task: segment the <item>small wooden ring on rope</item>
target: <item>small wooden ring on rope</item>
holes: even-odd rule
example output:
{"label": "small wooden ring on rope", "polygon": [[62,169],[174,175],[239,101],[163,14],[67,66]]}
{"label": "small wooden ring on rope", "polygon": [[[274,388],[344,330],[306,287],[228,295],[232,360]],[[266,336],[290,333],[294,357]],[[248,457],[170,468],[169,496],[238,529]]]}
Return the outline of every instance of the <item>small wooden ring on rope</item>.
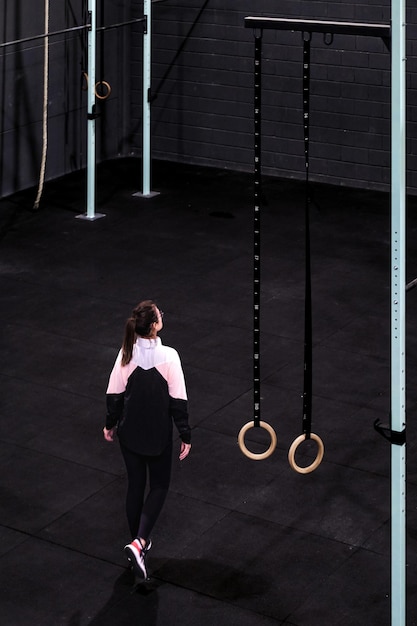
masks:
{"label": "small wooden ring on rope", "polygon": [[[95,94],[97,98],[101,100],[105,100],[110,96],[111,92],[111,86],[107,81],[101,80],[95,83]],[[102,93],[100,93],[101,88],[104,88]]]}
{"label": "small wooden ring on rope", "polygon": [[269,457],[274,451],[276,447],[277,443],[277,437],[273,427],[266,422],[262,421],[259,422],[259,427],[263,428],[269,433],[271,441],[269,446],[267,450],[262,453],[255,453],[250,451],[247,447],[245,443],[245,435],[247,431],[255,426],[253,421],[250,421],[243,426],[240,431],[238,437],[238,442],[240,449],[244,455],[253,460],[263,460]]}
{"label": "small wooden ring on rope", "polygon": [[[306,474],[314,471],[320,464],[323,458],[324,454],[324,446],[323,442],[319,436],[313,433],[308,436],[304,433],[295,439],[291,445],[288,453],[288,457],[289,463],[292,469],[301,474]],[[295,454],[300,444],[307,440],[309,438],[313,440],[317,443],[318,448],[316,457],[314,461],[309,465],[305,467],[302,467],[297,464],[295,460]]]}

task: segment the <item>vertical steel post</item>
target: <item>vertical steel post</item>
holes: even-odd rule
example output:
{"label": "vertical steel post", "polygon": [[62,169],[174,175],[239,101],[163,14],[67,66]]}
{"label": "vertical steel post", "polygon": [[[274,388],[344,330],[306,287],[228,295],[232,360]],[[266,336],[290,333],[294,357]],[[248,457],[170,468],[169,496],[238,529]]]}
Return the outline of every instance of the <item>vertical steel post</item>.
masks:
{"label": "vertical steel post", "polygon": [[405,440],[406,412],[405,374],[406,292],[406,182],[405,178],[406,144],[406,0],[391,0],[391,17],[392,25],[391,48],[391,111],[392,115],[391,128],[391,431],[397,435],[391,446],[391,606],[391,626],[405,626],[406,622],[406,448]]}
{"label": "vertical steel post", "polygon": [[143,87],[142,110],[142,192],[138,192],[132,195],[139,197],[151,198],[160,194],[150,190],[151,184],[151,65],[152,17],[152,0],[144,0],[144,7],[145,27],[143,39]]}
{"label": "vertical steel post", "polygon": [[88,32],[88,106],[87,137],[87,217],[90,219],[94,217],[95,207],[95,178],[96,156],[96,135],[95,106],[96,60],[96,0],[88,0],[88,9],[91,22],[91,27]]}
{"label": "vertical steel post", "polygon": [[151,155],[151,86],[152,64],[152,0],[144,0],[143,5],[143,9],[145,20],[145,28],[143,36],[143,71],[142,118],[142,192],[135,193],[132,195],[142,198],[152,198],[160,193],[156,191],[151,191],[151,164],[152,160]]}
{"label": "vertical steel post", "polygon": [[88,0],[88,16],[90,23],[90,27],[87,32],[88,41],[87,45],[88,55],[87,74],[88,72],[87,93],[87,209],[86,214],[78,215],[77,218],[86,219],[92,221],[104,216],[95,212],[96,172],[96,100],[95,96],[96,74],[96,57],[97,13],[96,0]]}
{"label": "vertical steel post", "polygon": [[150,125],[151,121],[150,112],[151,76],[151,42],[152,20],[152,0],[144,0],[144,6],[146,22],[146,27],[143,39],[143,133],[142,156],[142,194],[147,197],[150,192]]}

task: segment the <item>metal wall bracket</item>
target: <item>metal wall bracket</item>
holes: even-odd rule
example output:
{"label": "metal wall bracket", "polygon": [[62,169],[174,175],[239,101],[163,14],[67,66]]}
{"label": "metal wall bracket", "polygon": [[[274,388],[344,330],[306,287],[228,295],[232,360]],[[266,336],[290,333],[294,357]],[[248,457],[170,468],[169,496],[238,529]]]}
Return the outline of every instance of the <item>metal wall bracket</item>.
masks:
{"label": "metal wall bracket", "polygon": [[92,110],[92,111],[87,113],[87,119],[91,121],[91,120],[95,120],[99,118],[101,114],[96,111],[96,105],[93,105]]}
{"label": "metal wall bracket", "polygon": [[390,426],[382,424],[378,417],[374,422],[374,427],[377,432],[386,439],[393,445],[397,445],[401,446],[406,443],[406,430],[398,431],[392,430]]}

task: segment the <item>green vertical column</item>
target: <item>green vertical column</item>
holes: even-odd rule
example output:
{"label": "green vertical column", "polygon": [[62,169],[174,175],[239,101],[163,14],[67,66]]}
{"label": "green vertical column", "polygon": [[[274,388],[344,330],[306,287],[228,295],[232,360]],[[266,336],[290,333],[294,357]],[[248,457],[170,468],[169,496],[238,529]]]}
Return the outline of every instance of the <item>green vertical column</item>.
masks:
{"label": "green vertical column", "polygon": [[88,15],[90,22],[87,39],[88,58],[87,71],[88,75],[87,94],[87,189],[86,200],[87,206],[85,214],[77,215],[76,218],[86,219],[92,221],[105,215],[95,212],[96,192],[96,100],[95,92],[96,78],[96,47],[97,25],[97,13],[96,0],[88,0]]}
{"label": "green vertical column", "polygon": [[137,197],[151,198],[160,194],[151,190],[151,87],[152,63],[152,0],[144,0],[144,7],[145,27],[143,39],[143,86],[142,109],[142,191],[132,194]]}
{"label": "green vertical column", "polygon": [[91,27],[88,32],[88,93],[87,91],[88,105],[87,140],[87,217],[91,219],[94,215],[95,209],[95,178],[96,156],[96,136],[95,105],[96,61],[96,0],[89,0],[88,5],[89,14],[91,22]]}
{"label": "green vertical column", "polygon": [[151,48],[152,26],[152,4],[151,0],[144,0],[144,12],[146,19],[146,27],[143,40],[143,132],[142,165],[142,195],[147,197],[150,193],[150,143],[151,131],[150,127],[151,121],[150,92],[151,94]]}
{"label": "green vertical column", "polygon": [[391,605],[392,626],[405,626],[406,622],[406,452],[405,436],[406,416],[405,372],[406,298],[406,169],[406,47],[405,0],[392,0],[391,7],[392,32],[391,37],[391,105],[392,109],[391,136],[391,334],[391,428],[392,432],[391,459]]}

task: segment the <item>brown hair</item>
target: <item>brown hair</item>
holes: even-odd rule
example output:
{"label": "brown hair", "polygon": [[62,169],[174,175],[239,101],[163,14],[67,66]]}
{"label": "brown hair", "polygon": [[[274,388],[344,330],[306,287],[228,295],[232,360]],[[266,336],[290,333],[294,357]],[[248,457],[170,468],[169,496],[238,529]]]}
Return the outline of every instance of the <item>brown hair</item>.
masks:
{"label": "brown hair", "polygon": [[132,314],[126,321],[125,332],[122,347],[122,365],[126,365],[131,361],[133,350],[133,346],[136,339],[136,335],[143,337],[149,337],[151,334],[151,328],[153,323],[158,322],[158,318],[156,308],[156,304],[151,300],[146,300],[141,302],[133,309]]}

